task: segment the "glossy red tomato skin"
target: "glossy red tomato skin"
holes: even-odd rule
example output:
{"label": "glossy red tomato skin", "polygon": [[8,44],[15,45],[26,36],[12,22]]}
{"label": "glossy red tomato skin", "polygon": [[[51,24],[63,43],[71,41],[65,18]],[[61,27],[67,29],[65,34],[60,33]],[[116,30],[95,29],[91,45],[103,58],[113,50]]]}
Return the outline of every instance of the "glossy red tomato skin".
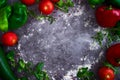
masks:
{"label": "glossy red tomato skin", "polygon": [[105,67],[101,67],[98,72],[98,73],[100,80],[114,80],[115,79],[115,75],[113,70],[111,68]]}
{"label": "glossy red tomato skin", "polygon": [[35,4],[35,0],[21,0],[22,3],[28,6],[32,6],[31,5]]}
{"label": "glossy red tomato skin", "polygon": [[112,7],[112,9],[108,9],[108,6],[99,6],[101,7],[97,7],[99,8],[97,9],[95,14],[97,23],[102,27],[107,28],[111,28],[115,26],[116,24],[120,19],[120,9],[117,9]]}
{"label": "glossy red tomato skin", "polygon": [[53,12],[54,8],[54,4],[49,0],[42,0],[41,2],[40,0],[39,6],[39,10],[42,14],[47,15],[51,14]]}
{"label": "glossy red tomato skin", "polygon": [[117,62],[118,58],[120,61],[120,43],[116,43],[118,44],[113,45],[109,48],[108,49],[106,53],[106,58],[108,62],[115,66],[120,66],[120,63]]}
{"label": "glossy red tomato skin", "polygon": [[60,1],[61,0],[50,0],[54,3],[56,3]]}
{"label": "glossy red tomato skin", "polygon": [[1,38],[1,41],[3,45],[8,46],[13,46],[18,42],[18,38],[16,34],[17,33],[11,32],[7,32],[3,34]]}

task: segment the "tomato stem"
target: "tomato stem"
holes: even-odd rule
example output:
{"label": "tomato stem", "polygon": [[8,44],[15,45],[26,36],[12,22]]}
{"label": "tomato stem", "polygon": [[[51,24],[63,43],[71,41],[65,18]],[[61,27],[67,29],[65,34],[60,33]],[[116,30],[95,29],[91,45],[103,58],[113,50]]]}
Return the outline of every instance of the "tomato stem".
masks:
{"label": "tomato stem", "polygon": [[113,8],[111,4],[110,6],[105,9],[107,10],[112,10]]}

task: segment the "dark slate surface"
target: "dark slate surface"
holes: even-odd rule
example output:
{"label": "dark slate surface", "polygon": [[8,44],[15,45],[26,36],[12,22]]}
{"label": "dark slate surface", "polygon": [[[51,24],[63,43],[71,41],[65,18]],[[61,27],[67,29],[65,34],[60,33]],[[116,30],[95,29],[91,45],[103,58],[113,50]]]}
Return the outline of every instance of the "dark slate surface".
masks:
{"label": "dark slate surface", "polygon": [[[56,9],[53,14],[50,14],[56,18],[56,22],[52,23],[54,24],[48,24],[50,23],[46,20],[43,20],[39,21],[32,18],[29,18],[28,22],[21,28],[15,31],[19,36],[19,41],[17,46],[8,48],[9,50],[13,49],[16,50],[17,54],[18,52],[22,58],[26,61],[31,61],[35,64],[40,61],[42,61],[45,63],[45,67],[44,68],[49,74],[51,78],[51,80],[77,80],[75,79],[71,79],[71,74],[73,77],[76,76],[76,71],[81,67],[89,67],[96,74],[98,69],[101,65],[103,61],[105,61],[104,55],[106,49],[103,50],[91,37],[98,31],[100,30],[100,28],[96,23],[94,15],[94,11],[95,10],[91,9],[86,0],[78,0],[78,2],[75,2],[75,7],[70,9],[69,13],[64,13],[60,11],[56,11]],[[38,5],[37,4],[29,8],[35,11],[37,15],[38,13],[39,15],[38,6]],[[12,4],[14,1],[18,1],[16,0],[10,0],[8,1]],[[98,80],[97,74],[96,75],[96,79]],[[118,80],[120,80],[120,76],[119,79],[115,79]],[[31,79],[29,80],[33,80],[35,79]]]}

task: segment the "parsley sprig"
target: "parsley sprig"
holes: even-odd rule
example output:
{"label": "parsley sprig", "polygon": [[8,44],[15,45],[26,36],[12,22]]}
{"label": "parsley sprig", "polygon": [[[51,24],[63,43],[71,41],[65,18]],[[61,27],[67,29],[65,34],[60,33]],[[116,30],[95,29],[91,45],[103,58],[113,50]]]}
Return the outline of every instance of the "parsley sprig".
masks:
{"label": "parsley sprig", "polygon": [[[104,38],[107,44],[106,45],[107,49],[113,42],[120,42],[120,22],[118,22],[116,26],[112,28],[110,28],[104,29],[96,33],[92,38],[97,42],[98,42],[98,43],[102,48],[103,45]],[[104,33],[103,34],[103,32],[104,32]]]}
{"label": "parsley sprig", "polygon": [[17,72],[20,74],[24,73],[25,75],[19,78],[18,80],[28,80],[28,77],[34,76],[37,80],[49,80],[49,77],[46,71],[44,69],[43,71],[44,63],[42,62],[40,62],[35,66],[34,67],[32,62],[25,62],[23,59],[19,58],[17,62],[15,59],[15,55],[16,55],[14,51],[12,51],[7,54],[7,58],[9,61],[12,68],[17,69]]}
{"label": "parsley sprig", "polygon": [[80,68],[77,74],[77,77],[81,80],[93,80],[92,77],[93,79],[94,73],[88,70],[88,67],[83,67],[81,68]]}
{"label": "parsley sprig", "polygon": [[59,2],[55,4],[55,7],[61,10],[62,11],[67,13],[69,11],[69,7],[73,7],[74,5],[73,1],[71,0],[65,0],[67,1],[60,0]]}

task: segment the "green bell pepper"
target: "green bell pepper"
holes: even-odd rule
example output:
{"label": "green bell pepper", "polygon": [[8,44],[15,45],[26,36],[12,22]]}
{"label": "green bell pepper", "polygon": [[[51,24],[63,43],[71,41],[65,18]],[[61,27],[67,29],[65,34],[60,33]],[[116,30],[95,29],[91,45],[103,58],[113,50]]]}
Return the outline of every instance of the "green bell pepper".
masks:
{"label": "green bell pepper", "polygon": [[120,0],[107,0],[109,3],[119,8],[120,8]]}
{"label": "green bell pepper", "polygon": [[27,21],[27,16],[28,18],[27,13],[27,7],[23,4],[19,3],[15,3],[12,7],[12,13],[10,17],[9,18],[9,29],[12,30],[17,29],[24,25]]}
{"label": "green bell pepper", "polygon": [[0,0],[0,8],[4,7],[7,3],[7,0]]}
{"label": "green bell pepper", "polygon": [[7,6],[1,9],[0,10],[0,30],[4,32],[8,31],[8,19],[11,14],[11,6]]}
{"label": "green bell pepper", "polygon": [[1,47],[0,48],[0,78],[2,78],[2,80],[17,80],[17,79],[13,73],[8,63],[4,53]]}
{"label": "green bell pepper", "polygon": [[88,0],[89,4],[93,6],[101,4],[106,0]]}

